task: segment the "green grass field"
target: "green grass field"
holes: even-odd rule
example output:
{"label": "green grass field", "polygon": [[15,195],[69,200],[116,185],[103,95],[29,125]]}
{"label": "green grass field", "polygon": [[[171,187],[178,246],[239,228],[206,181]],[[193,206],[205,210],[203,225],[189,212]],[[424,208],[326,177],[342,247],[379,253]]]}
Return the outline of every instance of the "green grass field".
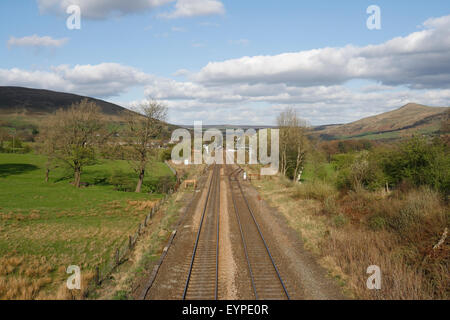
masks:
{"label": "green grass field", "polygon": [[[138,223],[142,221],[154,201],[162,196],[157,194],[141,194],[115,191],[114,187],[105,182],[76,190],[70,183],[71,178],[66,178],[67,170],[59,168],[51,172],[50,182],[44,182],[45,157],[34,155],[0,154],[0,299],[35,298],[55,297],[57,291],[68,277],[64,270],[70,265],[77,265],[87,273],[92,272],[96,265],[110,258],[115,248],[136,230]],[[114,171],[119,169],[131,176],[135,176],[127,161],[100,160],[98,164],[84,168],[82,181],[91,183],[101,181],[111,176]],[[157,163],[148,169],[146,180],[156,179],[160,176],[173,175],[164,163]]]}
{"label": "green grass field", "polygon": [[301,180],[307,183],[314,182],[315,179],[327,177],[332,177],[336,171],[331,163],[325,163],[321,164],[321,166],[317,168],[311,162],[307,162],[304,169]]}

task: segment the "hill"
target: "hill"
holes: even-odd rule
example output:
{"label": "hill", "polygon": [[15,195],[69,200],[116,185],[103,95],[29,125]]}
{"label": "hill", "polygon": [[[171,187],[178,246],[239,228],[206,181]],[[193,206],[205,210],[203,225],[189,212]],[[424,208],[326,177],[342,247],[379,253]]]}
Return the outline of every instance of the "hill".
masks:
{"label": "hill", "polygon": [[34,89],[19,87],[0,87],[0,114],[46,115],[44,114],[52,113],[58,109],[62,108],[64,109],[69,107],[73,104],[79,102],[84,99],[94,102],[101,108],[103,113],[107,115],[118,115],[126,109],[117,105],[101,100],[73,94],[57,92],[48,90]]}
{"label": "hill", "polygon": [[398,109],[366,118],[347,124],[327,126],[323,126],[314,128],[314,134],[326,140],[363,138],[368,139],[393,139],[398,138],[416,133],[430,134],[439,132],[442,122],[445,118],[450,108],[446,107],[430,107],[414,103],[410,103]]}
{"label": "hill", "polygon": [[[94,98],[67,93],[58,92],[47,90],[35,89],[19,87],[4,87],[0,86],[0,134],[5,134],[5,132],[11,135],[15,132],[22,141],[33,141],[35,136],[39,130],[39,125],[43,119],[57,110],[69,108],[72,104],[77,103],[85,99],[94,102],[99,106],[107,121],[123,124],[124,122],[123,112],[133,112],[118,105]],[[170,137],[170,133],[179,127],[167,123],[164,138]]]}

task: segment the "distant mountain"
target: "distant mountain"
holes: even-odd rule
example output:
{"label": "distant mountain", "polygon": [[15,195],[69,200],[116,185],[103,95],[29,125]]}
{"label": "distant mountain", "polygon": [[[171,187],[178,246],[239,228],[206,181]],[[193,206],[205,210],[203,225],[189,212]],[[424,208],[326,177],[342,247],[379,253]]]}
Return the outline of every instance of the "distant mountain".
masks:
{"label": "distant mountain", "polygon": [[104,114],[109,115],[118,115],[126,109],[117,105],[101,100],[73,94],[57,92],[48,90],[34,89],[19,87],[4,87],[0,86],[0,114],[13,114],[36,115],[44,115],[55,111],[61,108],[65,109],[69,107],[73,104],[79,102],[84,99],[95,102],[101,109]]}
{"label": "distant mountain", "polygon": [[439,132],[442,122],[447,116],[450,108],[446,107],[430,107],[414,103],[410,103],[398,109],[359,120],[348,124],[325,126],[314,128],[314,134],[318,135],[327,140],[342,139],[364,138],[373,139],[389,139],[398,138],[416,133],[429,134]]}
{"label": "distant mountain", "polygon": [[[202,129],[204,130],[213,129],[221,130],[234,129],[240,129],[244,130],[253,129],[255,130],[266,129],[276,128],[276,126],[266,125],[237,125],[222,124],[218,125],[202,125]],[[188,129],[194,129],[194,125],[182,125],[179,127],[182,127]]]}
{"label": "distant mountain", "polygon": [[[132,111],[112,103],[97,99],[73,94],[57,92],[48,90],[33,89],[20,87],[0,87],[0,129],[10,131],[15,129],[23,141],[33,141],[42,120],[59,109],[68,109],[72,104],[77,103],[85,99],[94,102],[99,106],[107,121],[123,124],[125,119],[123,116],[123,111],[132,112]],[[170,134],[179,127],[165,122],[164,138],[170,138]]]}

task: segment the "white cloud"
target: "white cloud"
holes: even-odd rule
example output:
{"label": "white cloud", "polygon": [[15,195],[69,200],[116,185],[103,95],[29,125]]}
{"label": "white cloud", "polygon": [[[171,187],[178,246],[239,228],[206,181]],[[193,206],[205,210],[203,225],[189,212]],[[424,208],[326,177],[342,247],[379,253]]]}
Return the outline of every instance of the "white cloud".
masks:
{"label": "white cloud", "polygon": [[450,15],[445,17],[430,19],[423,24],[424,30],[413,33],[405,37],[398,37],[379,45],[371,45],[364,47],[347,46],[339,48],[326,48],[290,53],[285,53],[273,56],[257,56],[210,63],[192,77],[194,81],[216,85],[235,83],[282,83],[300,86],[330,85],[341,84],[352,79],[364,79],[382,82],[386,85],[404,85],[413,88],[450,88]]}
{"label": "white cloud", "polygon": [[225,13],[225,8],[222,2],[218,0],[177,0],[174,11],[169,13],[165,13],[160,15],[161,17],[170,18],[193,17],[197,16],[220,15]]}
{"label": "white cloud", "polygon": [[296,107],[301,115],[314,124],[342,123],[351,121],[397,108],[409,102],[415,102],[435,106],[448,106],[450,102],[450,89],[444,90],[413,90],[406,88],[384,86],[376,83],[366,85],[359,88],[349,88],[343,85],[299,87],[282,84],[230,84],[223,86],[208,86],[190,81],[180,82],[170,79],[154,78],[146,88],[145,95],[163,101],[169,105],[173,111],[171,120],[179,124],[190,124],[195,120],[209,121],[209,124],[225,123],[250,124],[272,124],[278,113],[281,109],[288,105]]}
{"label": "white cloud", "polygon": [[202,16],[221,14],[225,14],[225,9],[223,3],[218,0],[134,0],[130,1],[120,0],[37,0],[38,6],[41,13],[66,14],[66,9],[71,5],[80,5],[82,17],[90,19],[104,19],[116,16],[121,16],[134,13],[139,13],[161,7],[176,1],[173,12],[161,14],[162,17],[171,18]]}
{"label": "white cloud", "polygon": [[173,76],[178,77],[184,77],[189,75],[192,73],[189,70],[185,69],[181,69],[177,70],[174,74],[173,72]]}
{"label": "white cloud", "polygon": [[53,39],[53,38],[49,36],[45,36],[41,37],[35,34],[31,36],[27,36],[20,38],[12,37],[8,40],[7,44],[9,48],[17,46],[18,47],[33,47],[37,48],[42,47],[60,47],[67,43],[68,38],[57,39]]}
{"label": "white cloud", "polygon": [[37,0],[40,12],[45,13],[65,14],[68,6],[73,5],[80,5],[82,17],[93,19],[104,19],[113,16],[120,16],[132,13],[136,13],[160,7],[174,1],[175,0],[134,0],[130,1],[118,0]]}
{"label": "white cloud", "polygon": [[239,59],[210,63],[196,73],[184,74],[188,81],[176,81],[171,79],[153,78],[146,88],[145,93],[168,104],[172,111],[171,121],[180,124],[190,124],[195,120],[204,120],[210,124],[221,123],[252,124],[274,124],[277,114],[287,105],[296,107],[300,115],[315,124],[343,123],[395,109],[410,102],[414,102],[432,106],[450,106],[450,16],[426,20],[421,30],[404,37],[397,37],[382,44],[363,47],[347,46],[340,48],[325,48],[273,56],[244,57]]}
{"label": "white cloud", "polygon": [[[450,106],[450,16],[426,20],[420,31],[379,44],[362,47],[348,46],[337,48],[326,48],[269,56],[246,57],[222,62],[211,62],[198,72],[180,69],[173,76],[185,77],[186,81],[158,78],[131,67],[113,63],[104,63],[97,65],[58,66],[46,71],[30,71],[19,69],[0,69],[0,85],[16,85],[64,91],[99,97],[109,97],[118,96],[132,87],[145,87],[145,95],[167,103],[171,111],[170,121],[179,124],[191,124],[195,120],[203,120],[210,124],[225,123],[248,124],[273,124],[278,113],[287,105],[294,106],[302,117],[306,118],[313,124],[343,123],[397,108],[409,102],[414,102],[435,106]],[[202,46],[201,42],[192,45]]]}
{"label": "white cloud", "polygon": [[178,82],[174,80],[158,78],[159,79],[153,79],[150,84],[146,88],[145,95],[156,99],[185,100],[193,100],[197,99],[206,102],[222,102],[226,101],[228,102],[233,101],[238,102],[243,100],[243,97],[238,94],[233,93],[233,91],[228,88],[216,88],[212,90],[203,86],[203,85],[190,82]]}
{"label": "white cloud", "polygon": [[[396,109],[410,102],[414,102],[434,106],[450,106],[450,90],[436,90],[418,91],[410,90],[368,93],[350,90],[342,86],[337,86],[333,88],[310,87],[311,91],[305,91],[297,96],[290,98],[288,94],[283,99],[283,94],[269,97],[262,96],[258,98],[241,97],[241,101],[222,101],[202,92],[197,98],[186,97],[186,100],[169,98],[160,100],[167,104],[172,111],[170,121],[179,124],[192,124],[196,120],[201,120],[209,124],[221,124],[228,123],[237,124],[274,125],[278,113],[287,106],[292,106],[298,110],[300,116],[314,125],[337,123],[345,123],[358,120],[362,118]],[[325,99],[322,94],[329,94]],[[200,98],[201,94],[207,98]]]}
{"label": "white cloud", "polygon": [[29,71],[16,68],[10,69],[0,69],[0,85],[9,86],[20,86],[45,89],[48,89],[98,97],[108,97],[120,95],[132,87],[146,84],[152,77],[134,68],[114,63],[103,63],[96,65],[77,65],[73,67],[66,65],[62,65],[54,67],[49,71]]}

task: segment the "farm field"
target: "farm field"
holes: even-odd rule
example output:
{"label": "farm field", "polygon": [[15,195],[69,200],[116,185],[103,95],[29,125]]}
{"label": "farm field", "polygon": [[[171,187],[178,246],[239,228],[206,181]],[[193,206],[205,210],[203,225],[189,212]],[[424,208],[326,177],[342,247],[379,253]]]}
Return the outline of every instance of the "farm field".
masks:
{"label": "farm field", "polygon": [[[93,277],[95,266],[109,259],[113,254],[113,250],[127,239],[128,235],[133,233],[155,202],[163,196],[159,194],[137,193],[116,191],[114,186],[109,184],[107,178],[111,176],[118,170],[132,179],[134,172],[126,161],[101,160],[95,165],[86,167],[81,180],[91,185],[77,190],[69,183],[71,179],[61,167],[50,172],[50,182],[44,182],[45,166],[46,158],[36,155],[0,154],[0,299],[34,299],[57,298],[68,276],[65,269],[70,265],[77,265],[81,268],[83,282]],[[168,167],[163,163],[156,163],[153,167],[149,166],[145,182],[172,175]]]}

